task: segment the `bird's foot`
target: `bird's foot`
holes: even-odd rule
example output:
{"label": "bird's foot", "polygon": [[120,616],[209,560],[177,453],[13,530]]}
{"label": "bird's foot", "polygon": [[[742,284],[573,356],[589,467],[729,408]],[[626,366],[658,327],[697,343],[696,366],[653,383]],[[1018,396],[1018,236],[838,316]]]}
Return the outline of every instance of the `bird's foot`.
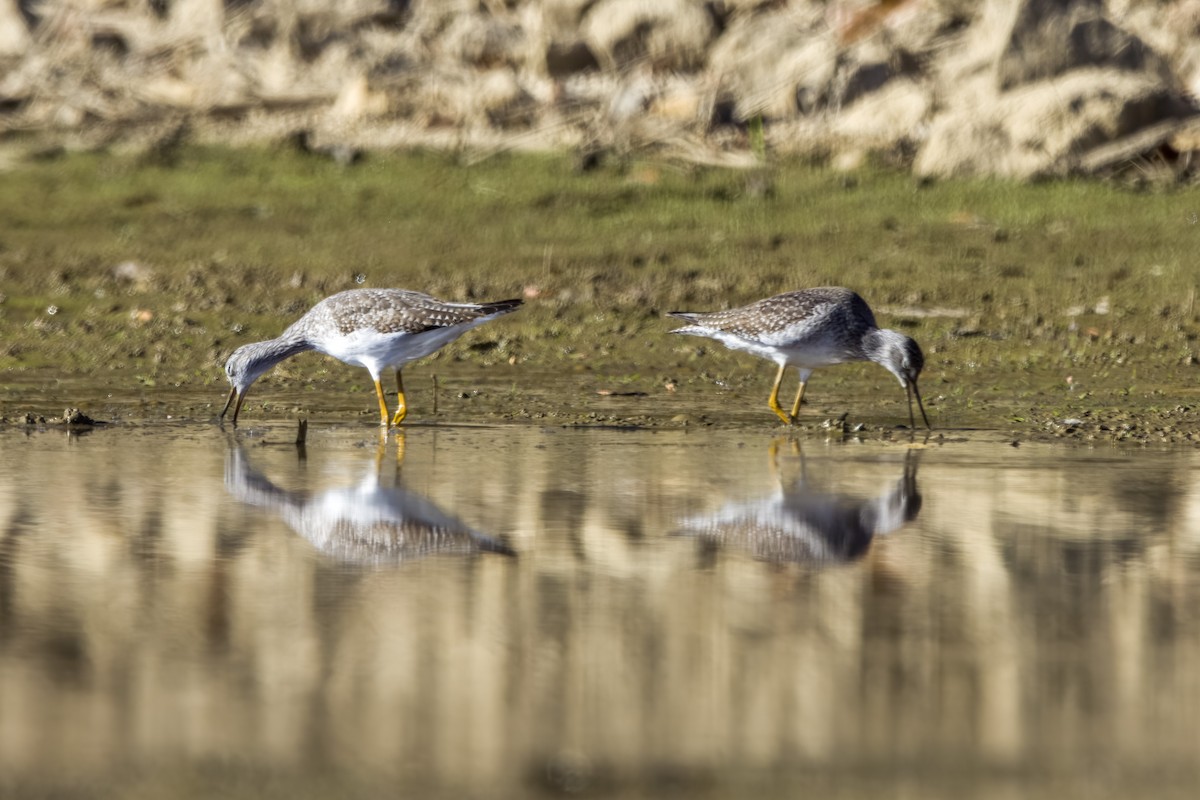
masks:
{"label": "bird's foot", "polygon": [[769,404],[770,409],[777,415],[784,424],[789,425],[794,424],[794,418],[785,411],[777,403]]}

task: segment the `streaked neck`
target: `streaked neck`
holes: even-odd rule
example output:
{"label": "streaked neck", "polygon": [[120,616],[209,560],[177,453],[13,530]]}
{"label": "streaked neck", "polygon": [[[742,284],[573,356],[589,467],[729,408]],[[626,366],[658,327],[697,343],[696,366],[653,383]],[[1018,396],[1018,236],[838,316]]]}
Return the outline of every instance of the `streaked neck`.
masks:
{"label": "streaked neck", "polygon": [[904,352],[910,337],[896,330],[876,328],[867,332],[863,337],[861,343],[864,358],[883,366],[891,372],[904,384],[906,380],[903,374],[899,371],[896,354]]}
{"label": "streaked neck", "polygon": [[312,345],[304,337],[288,336],[286,333],[281,337],[250,344],[243,347],[250,364],[248,371],[253,377],[250,382],[280,362],[294,355],[313,349]]}

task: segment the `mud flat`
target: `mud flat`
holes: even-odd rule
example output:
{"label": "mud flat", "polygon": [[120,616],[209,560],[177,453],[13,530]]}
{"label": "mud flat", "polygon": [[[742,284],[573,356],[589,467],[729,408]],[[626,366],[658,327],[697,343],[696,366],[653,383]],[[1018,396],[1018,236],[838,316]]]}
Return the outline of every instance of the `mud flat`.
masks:
{"label": "mud flat", "polygon": [[[348,167],[291,149],[183,149],[169,162],[94,153],[23,162],[4,174],[0,208],[0,417],[19,426],[29,413],[54,419],[71,406],[96,419],[211,418],[224,397],[223,360],[237,345],[275,335],[321,297],[355,285],[415,287],[453,300],[525,296],[522,311],[466,336],[408,372],[414,421],[656,427],[777,425],[766,406],[772,366],[701,340],[670,336],[666,311],[725,307],[801,286],[847,285],[867,297],[882,323],[916,337],[927,356],[922,388],[935,427],[943,431],[984,430],[1020,441],[1043,438],[1189,444],[1200,436],[1195,255],[1200,247],[1200,192],[1193,188],[1139,189],[1112,182],[1071,181],[1033,185],[980,180],[928,184],[883,169],[840,173],[789,161],[752,173],[638,160],[579,174],[567,156],[501,156],[468,166],[446,154],[377,155]],[[375,409],[366,372],[311,354],[287,361],[254,387],[246,418],[267,421],[301,416],[368,423]],[[803,414],[806,429],[827,432],[829,419],[882,436],[908,421],[903,391],[875,365],[851,365],[816,372]]]}

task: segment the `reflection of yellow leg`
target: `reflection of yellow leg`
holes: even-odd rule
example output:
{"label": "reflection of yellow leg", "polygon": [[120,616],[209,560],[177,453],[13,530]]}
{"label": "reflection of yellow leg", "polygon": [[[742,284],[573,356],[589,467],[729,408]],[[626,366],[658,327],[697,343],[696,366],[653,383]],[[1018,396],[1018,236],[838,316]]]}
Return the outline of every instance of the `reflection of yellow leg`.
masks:
{"label": "reflection of yellow leg", "polygon": [[382,474],[382,468],[388,434],[387,429],[380,430],[378,443],[376,448],[375,461],[375,473],[377,480]]}
{"label": "reflection of yellow leg", "polygon": [[[387,449],[387,441],[392,432],[382,427],[379,431],[379,436],[375,456],[375,476],[382,484],[384,460]],[[399,470],[402,465],[405,453],[405,435],[403,430],[398,430],[394,433],[396,445],[395,455],[396,463],[396,480],[398,485]]]}
{"label": "reflection of yellow leg", "polygon": [[795,400],[791,412],[791,421],[795,421],[798,417],[798,416],[806,386],[806,381],[802,374]]}
{"label": "reflection of yellow leg", "polygon": [[786,364],[781,364],[774,383],[769,399],[769,406],[780,418],[786,424],[791,424],[794,420],[786,414],[779,404],[778,397],[780,387],[786,368]]}
{"label": "reflection of yellow leg", "polygon": [[804,458],[799,441],[795,438],[795,434],[790,433],[775,438],[770,442],[768,451],[770,471],[773,477],[783,486],[784,480],[780,464],[780,446],[786,442],[791,456],[798,458],[803,472]]}
{"label": "reflection of yellow leg", "polygon": [[406,398],[402,382],[401,370],[396,370],[396,378],[398,405],[395,414],[392,419],[392,426],[398,426],[404,420],[407,414]]}
{"label": "reflection of yellow leg", "polygon": [[388,426],[388,410],[381,382],[376,377],[374,384],[379,404],[381,416],[381,426],[385,428]]}

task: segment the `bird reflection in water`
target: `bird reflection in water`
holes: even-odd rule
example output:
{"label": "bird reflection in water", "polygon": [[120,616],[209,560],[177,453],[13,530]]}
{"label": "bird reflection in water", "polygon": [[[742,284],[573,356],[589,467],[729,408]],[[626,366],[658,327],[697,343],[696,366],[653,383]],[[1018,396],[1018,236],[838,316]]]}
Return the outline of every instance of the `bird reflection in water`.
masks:
{"label": "bird reflection in water", "polygon": [[780,470],[779,443],[777,439],[770,446],[771,468],[779,482],[779,489],[769,496],[759,499],[730,501],[713,513],[685,518],[678,528],[678,534],[693,536],[715,549],[729,548],[747,552],[757,559],[780,564],[797,563],[818,567],[854,561],[864,556],[876,536],[892,533],[917,517],[922,503],[917,484],[917,451],[911,449],[906,452],[902,475],[895,483],[875,496],[866,498],[819,489],[810,484],[803,455],[797,442],[788,440],[799,468],[798,475],[786,479]]}
{"label": "bird reflection in water", "polygon": [[448,514],[420,494],[400,487],[400,467],[403,457],[403,436],[397,443],[397,466],[392,486],[381,485],[385,446],[382,441],[364,477],[356,485],[315,492],[290,491],[279,487],[250,464],[241,443],[231,445],[226,458],[225,485],[229,494],[245,504],[271,509],[321,553],[343,563],[370,566],[398,565],[436,554],[467,555],[490,553],[512,556],[517,554],[503,541],[480,533]]}

